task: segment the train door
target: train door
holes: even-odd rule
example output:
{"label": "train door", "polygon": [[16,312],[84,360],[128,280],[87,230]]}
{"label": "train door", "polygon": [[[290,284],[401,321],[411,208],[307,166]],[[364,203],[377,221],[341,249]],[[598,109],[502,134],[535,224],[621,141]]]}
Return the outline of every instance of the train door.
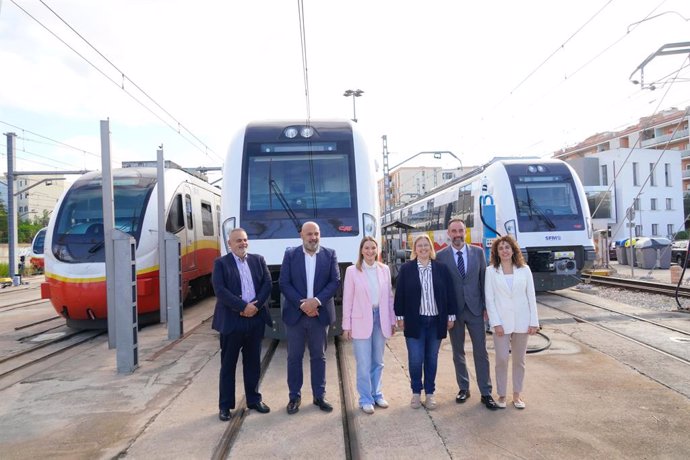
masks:
{"label": "train door", "polygon": [[183,189],[185,220],[185,229],[184,233],[186,241],[182,244],[183,254],[185,254],[182,271],[187,271],[196,270],[197,266],[196,259],[196,253],[197,239],[195,235],[194,209],[192,197],[192,192],[189,186],[185,185]]}

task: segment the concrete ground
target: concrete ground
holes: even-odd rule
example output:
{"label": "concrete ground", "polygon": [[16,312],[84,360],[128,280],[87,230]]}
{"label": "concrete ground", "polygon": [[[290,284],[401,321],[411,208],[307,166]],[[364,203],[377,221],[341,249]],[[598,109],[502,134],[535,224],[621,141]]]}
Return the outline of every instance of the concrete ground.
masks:
{"label": "concrete ground", "polygon": [[[572,321],[545,309],[539,313],[552,343],[547,351],[528,355],[524,397],[528,408],[490,411],[480,404],[476,382],[472,380],[471,397],[466,404],[456,404],[454,399],[457,392],[449,342],[444,340],[440,354],[436,396],[439,406],[435,411],[409,408],[410,391],[405,342],[400,332],[390,340],[385,354],[384,393],[391,406],[368,416],[357,408],[342,409],[333,341],[328,346],[327,396],[336,409],[328,415],[311,404],[307,352],[302,407],[296,415],[287,416],[286,347],[280,343],[260,388],[271,414],[248,413],[228,457],[242,459],[324,458],[339,459],[346,455],[342,426],[344,409],[354,418],[360,456],[367,459],[522,458],[582,459],[652,458],[689,459],[690,399],[595,348],[589,347],[570,331]],[[145,328],[140,333],[140,367],[131,375],[117,375],[114,350],[108,350],[106,341],[94,342],[90,348],[0,391],[0,459],[64,458],[69,459],[117,458],[149,459],[168,458],[210,459],[228,425],[217,419],[218,336],[203,319],[211,313],[213,300],[207,300],[195,314],[199,327],[185,326],[189,337],[171,346],[164,324]],[[349,343],[344,348],[352,381],[355,375],[354,360]],[[469,342],[467,348],[471,377],[475,378]],[[240,384],[237,397],[243,397]]]}

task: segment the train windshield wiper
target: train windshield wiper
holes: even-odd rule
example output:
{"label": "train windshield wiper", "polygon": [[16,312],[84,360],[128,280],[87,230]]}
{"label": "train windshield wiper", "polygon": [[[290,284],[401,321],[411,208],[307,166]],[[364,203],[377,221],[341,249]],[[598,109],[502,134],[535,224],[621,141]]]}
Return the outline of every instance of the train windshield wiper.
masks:
{"label": "train windshield wiper", "polygon": [[275,180],[271,179],[269,181],[269,185],[275,195],[278,199],[295,226],[298,232],[300,232],[302,225],[301,223],[287,201],[284,195],[278,186]]}
{"label": "train windshield wiper", "polygon": [[533,199],[530,198],[528,204],[531,213],[532,209],[539,217],[541,217],[550,229],[554,229],[557,227],[552,220],[548,216],[539,206],[535,204]]}
{"label": "train windshield wiper", "polygon": [[103,247],[104,247],[105,242],[103,241],[101,241],[92,246],[88,251],[88,252],[92,254],[98,251],[99,250]]}

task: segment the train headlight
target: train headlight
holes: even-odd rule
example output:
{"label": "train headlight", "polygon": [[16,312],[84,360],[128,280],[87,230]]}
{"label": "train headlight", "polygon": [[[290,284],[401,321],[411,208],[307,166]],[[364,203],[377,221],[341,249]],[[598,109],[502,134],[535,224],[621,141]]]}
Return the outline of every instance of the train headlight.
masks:
{"label": "train headlight", "polygon": [[309,138],[313,136],[314,132],[313,128],[309,127],[310,126],[306,126],[301,128],[300,135],[305,138]]}
{"label": "train headlight", "polygon": [[506,231],[507,235],[508,234],[515,239],[516,235],[516,229],[515,220],[510,220],[506,222],[505,221],[504,227]]}
{"label": "train headlight", "polygon": [[298,129],[294,127],[289,127],[285,129],[284,132],[285,137],[286,137],[291,139],[296,137],[298,133]]}
{"label": "train headlight", "polygon": [[376,219],[372,215],[365,213],[362,214],[363,232],[363,236],[368,236],[375,237],[376,231]]}

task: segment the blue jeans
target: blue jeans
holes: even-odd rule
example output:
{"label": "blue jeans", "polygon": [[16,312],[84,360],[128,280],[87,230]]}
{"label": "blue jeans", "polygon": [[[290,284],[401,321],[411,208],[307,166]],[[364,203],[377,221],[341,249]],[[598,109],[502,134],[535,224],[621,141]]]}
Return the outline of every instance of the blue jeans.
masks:
{"label": "blue jeans", "polygon": [[353,339],[353,349],[356,361],[357,371],[357,388],[359,395],[359,402],[360,406],[368,404],[374,405],[375,401],[383,398],[381,387],[382,373],[384,365],[383,360],[383,355],[385,348],[385,338],[381,328],[380,321],[379,308],[373,309],[373,328],[371,336],[365,339]]}
{"label": "blue jeans", "polygon": [[[438,316],[420,316],[420,337],[416,338],[406,337],[406,343],[408,351],[408,363],[411,381],[411,388],[413,393],[419,394],[423,388],[426,395],[430,395],[434,394],[435,388],[435,379],[437,371],[438,356],[441,340],[437,338],[437,328]],[[422,377],[425,378],[422,384]]]}

